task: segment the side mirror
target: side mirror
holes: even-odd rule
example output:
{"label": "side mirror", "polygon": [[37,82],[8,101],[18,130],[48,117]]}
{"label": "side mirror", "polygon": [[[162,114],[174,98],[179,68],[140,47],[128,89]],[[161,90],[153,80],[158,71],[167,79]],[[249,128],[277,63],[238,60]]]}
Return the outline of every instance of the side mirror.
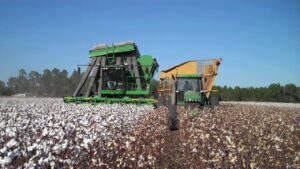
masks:
{"label": "side mirror", "polygon": [[175,76],[173,75],[172,74],[172,79],[175,80]]}

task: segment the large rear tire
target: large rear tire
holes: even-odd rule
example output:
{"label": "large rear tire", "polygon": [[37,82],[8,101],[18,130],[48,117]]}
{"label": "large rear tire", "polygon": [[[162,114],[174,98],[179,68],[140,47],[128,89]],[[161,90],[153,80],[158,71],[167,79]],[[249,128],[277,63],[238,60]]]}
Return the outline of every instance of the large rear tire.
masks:
{"label": "large rear tire", "polygon": [[210,99],[209,102],[210,100],[210,105],[213,106],[218,106],[219,104],[219,97],[215,95],[211,95]]}
{"label": "large rear tire", "polygon": [[159,96],[158,99],[157,108],[159,108],[161,106],[165,106],[166,104],[166,97],[164,96]]}

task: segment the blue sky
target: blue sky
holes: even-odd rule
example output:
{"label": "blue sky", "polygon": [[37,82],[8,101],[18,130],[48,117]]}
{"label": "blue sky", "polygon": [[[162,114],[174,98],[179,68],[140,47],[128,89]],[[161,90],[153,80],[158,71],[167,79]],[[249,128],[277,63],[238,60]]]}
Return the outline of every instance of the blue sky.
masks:
{"label": "blue sky", "polygon": [[229,0],[170,1],[162,0],[147,1],[143,0],[118,1],[66,0],[0,0],[0,80],[5,81],[11,76],[16,76],[19,69],[24,68],[28,71],[35,70],[41,72],[46,68],[51,69],[55,67],[68,70],[70,74],[75,69],[77,64],[85,64],[89,62],[88,51],[93,45],[100,43],[110,43],[132,40],[138,44],[141,53],[154,55],[158,59],[161,71],[187,60],[213,58],[220,57],[224,59],[220,67],[216,85],[239,86],[245,87],[252,86],[267,86],[271,83],[279,83],[283,84],[292,83],[300,86],[300,1],[282,0],[259,0],[255,1]]}

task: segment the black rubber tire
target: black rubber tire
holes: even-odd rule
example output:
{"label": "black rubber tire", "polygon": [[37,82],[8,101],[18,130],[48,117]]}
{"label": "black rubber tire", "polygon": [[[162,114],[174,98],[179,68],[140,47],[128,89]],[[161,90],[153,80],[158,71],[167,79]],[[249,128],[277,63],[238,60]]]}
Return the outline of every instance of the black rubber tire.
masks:
{"label": "black rubber tire", "polygon": [[214,95],[211,95],[210,100],[210,105],[213,106],[218,106],[219,104],[219,97]]}
{"label": "black rubber tire", "polygon": [[158,103],[154,103],[152,104],[154,108],[154,109],[158,109],[159,107]]}
{"label": "black rubber tire", "polygon": [[169,104],[168,108],[169,114],[169,128],[172,132],[173,131],[178,129],[177,124],[178,122],[177,117],[178,115],[177,110],[177,106],[175,105]]}
{"label": "black rubber tire", "polygon": [[159,96],[158,99],[157,108],[159,108],[161,106],[165,106],[166,104],[166,97],[164,96]]}

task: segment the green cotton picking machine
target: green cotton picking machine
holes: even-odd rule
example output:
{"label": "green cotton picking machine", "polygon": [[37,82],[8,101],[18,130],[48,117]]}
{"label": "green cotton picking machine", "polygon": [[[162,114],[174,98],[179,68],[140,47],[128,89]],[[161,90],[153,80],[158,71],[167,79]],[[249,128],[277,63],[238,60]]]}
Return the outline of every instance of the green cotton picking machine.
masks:
{"label": "green cotton picking machine", "polygon": [[105,44],[98,45],[89,51],[90,61],[77,87],[72,96],[68,96],[64,97],[64,102],[69,103],[73,102],[78,103],[84,102],[101,103],[99,102],[108,103],[121,103],[152,104],[155,102],[153,97],[151,96],[150,83],[158,67],[157,61],[153,56],[147,55],[140,55],[137,45],[133,42],[126,42],[122,43],[113,44],[109,46]]}

